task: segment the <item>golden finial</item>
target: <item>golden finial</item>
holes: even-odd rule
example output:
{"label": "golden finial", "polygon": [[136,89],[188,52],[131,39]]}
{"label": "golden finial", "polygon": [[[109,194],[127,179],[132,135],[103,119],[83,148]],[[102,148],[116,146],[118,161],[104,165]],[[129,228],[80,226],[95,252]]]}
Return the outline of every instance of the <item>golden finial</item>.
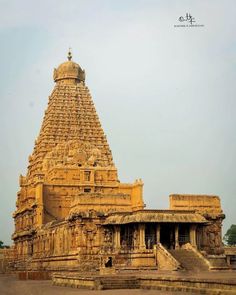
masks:
{"label": "golden finial", "polygon": [[72,58],[71,48],[69,48],[68,55],[67,57],[70,62]]}

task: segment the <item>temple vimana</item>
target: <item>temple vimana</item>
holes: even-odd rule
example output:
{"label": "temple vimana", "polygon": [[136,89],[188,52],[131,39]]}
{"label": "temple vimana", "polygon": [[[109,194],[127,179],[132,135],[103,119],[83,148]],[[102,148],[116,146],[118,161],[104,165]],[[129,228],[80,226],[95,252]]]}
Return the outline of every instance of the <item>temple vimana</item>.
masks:
{"label": "temple vimana", "polygon": [[117,169],[113,161],[112,154],[98,116],[90,93],[85,81],[85,71],[73,60],[70,51],[67,60],[54,70],[55,86],[50,96],[39,134],[35,141],[33,152],[29,157],[27,176],[20,176],[19,181],[20,188],[17,194],[16,209],[14,213],[15,230],[12,236],[15,252],[14,267],[19,270],[70,271],[79,271],[118,269],[162,269],[173,270],[197,267],[201,269],[218,268],[225,264],[225,259],[221,233],[222,222],[224,218],[219,197],[213,195],[175,194],[169,195],[169,210],[145,209],[143,197],[143,183],[140,178],[131,183],[120,183],[118,176]]}

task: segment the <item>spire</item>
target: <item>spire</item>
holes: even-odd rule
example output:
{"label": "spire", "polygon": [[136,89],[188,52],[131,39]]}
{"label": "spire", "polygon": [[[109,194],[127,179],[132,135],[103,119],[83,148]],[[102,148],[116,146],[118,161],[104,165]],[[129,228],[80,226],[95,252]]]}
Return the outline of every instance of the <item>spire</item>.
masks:
{"label": "spire", "polygon": [[[78,161],[87,165],[93,165],[96,157],[96,165],[102,167],[114,166],[112,158],[112,154],[94,106],[91,96],[87,87],[84,83],[84,73],[78,64],[68,61],[59,66],[54,72],[56,84],[54,89],[49,98],[49,103],[43,121],[39,136],[36,141],[33,153],[30,157],[29,161],[28,174],[29,177],[42,173],[44,169],[48,170],[47,166],[53,166],[53,159],[56,159],[55,165],[58,165],[69,162],[73,151],[75,157],[82,158]],[[68,54],[68,59],[72,57],[70,50]],[[66,83],[69,78],[73,81]],[[79,79],[83,73],[83,80]],[[59,155],[63,156],[61,160]]]}
{"label": "spire", "polygon": [[68,57],[68,61],[71,61],[72,57],[71,48],[69,48],[68,54],[67,59]]}
{"label": "spire", "polygon": [[70,79],[74,79],[78,82],[84,82],[85,80],[85,72],[80,66],[80,65],[72,61],[72,57],[71,48],[69,48],[68,54],[67,59],[68,57],[68,61],[64,62],[55,69],[54,68],[54,72],[53,77],[55,82],[57,82],[61,80]]}

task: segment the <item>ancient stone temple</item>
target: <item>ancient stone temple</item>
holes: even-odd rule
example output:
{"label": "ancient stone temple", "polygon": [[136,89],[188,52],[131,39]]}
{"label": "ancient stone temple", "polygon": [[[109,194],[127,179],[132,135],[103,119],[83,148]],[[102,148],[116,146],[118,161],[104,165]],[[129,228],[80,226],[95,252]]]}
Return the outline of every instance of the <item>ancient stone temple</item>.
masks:
{"label": "ancient stone temple", "polygon": [[15,269],[58,271],[69,270],[96,270],[108,268],[116,268],[141,267],[174,269],[188,267],[183,260],[187,261],[186,256],[191,254],[192,258],[210,265],[214,266],[224,259],[221,237],[221,225],[224,218],[219,197],[203,195],[170,195],[170,210],[146,210],[143,200],[143,184],[140,179],[131,184],[121,183],[118,178],[117,169],[114,164],[111,151],[97,114],[88,88],[85,83],[85,71],[73,60],[70,51],[67,60],[54,70],[55,86],[50,96],[39,134],[35,142],[33,151],[29,158],[28,171],[26,176],[20,176],[20,189],[17,195],[16,210],[13,215],[15,223],[15,231],[12,237],[15,247]]}

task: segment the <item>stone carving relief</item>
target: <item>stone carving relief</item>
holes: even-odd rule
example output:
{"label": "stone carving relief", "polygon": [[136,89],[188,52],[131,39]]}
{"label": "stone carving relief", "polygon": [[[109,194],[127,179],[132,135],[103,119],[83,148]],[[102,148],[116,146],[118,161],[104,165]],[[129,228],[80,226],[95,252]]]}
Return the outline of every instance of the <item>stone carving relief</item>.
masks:
{"label": "stone carving relief", "polygon": [[101,151],[97,148],[94,147],[88,143],[76,141],[68,141],[68,142],[57,144],[58,145],[51,150],[53,151],[48,152],[45,157],[43,161],[43,171],[47,171],[52,168],[57,167],[67,167],[90,166],[103,166],[103,162]]}
{"label": "stone carving relief", "polygon": [[205,232],[205,244],[208,245],[208,253],[211,254],[221,254],[224,252],[222,243],[221,230],[221,220],[216,220],[218,221],[215,221],[206,227]]}
{"label": "stone carving relief", "polygon": [[103,238],[103,245],[101,251],[103,253],[107,253],[112,252],[113,240],[113,234],[111,229],[110,228],[106,228],[104,229]]}
{"label": "stone carving relief", "polygon": [[97,233],[97,226],[93,223],[89,223],[84,225],[83,230],[82,230],[85,237],[86,243],[85,243],[87,247],[87,254],[92,253],[92,250],[96,233]]}
{"label": "stone carving relief", "polygon": [[104,231],[104,244],[106,245],[110,245],[108,246],[112,245],[112,232],[111,230],[106,228]]}

